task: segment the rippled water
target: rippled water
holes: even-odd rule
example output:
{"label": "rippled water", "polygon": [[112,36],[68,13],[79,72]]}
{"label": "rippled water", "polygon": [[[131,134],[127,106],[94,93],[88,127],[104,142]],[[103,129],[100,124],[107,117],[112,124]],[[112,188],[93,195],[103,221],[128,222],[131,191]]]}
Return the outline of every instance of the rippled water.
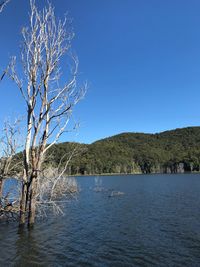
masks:
{"label": "rippled water", "polygon": [[[123,176],[108,176],[102,177],[102,186],[107,190],[100,192],[94,192],[95,177],[78,177],[78,182],[82,189],[77,200],[73,200],[67,203],[64,216],[39,221],[31,232],[19,233],[15,224],[0,225],[0,266],[101,266],[160,266],[189,266],[200,266],[200,175],[145,175]],[[109,197],[111,190],[121,191],[126,194],[119,196]]]}

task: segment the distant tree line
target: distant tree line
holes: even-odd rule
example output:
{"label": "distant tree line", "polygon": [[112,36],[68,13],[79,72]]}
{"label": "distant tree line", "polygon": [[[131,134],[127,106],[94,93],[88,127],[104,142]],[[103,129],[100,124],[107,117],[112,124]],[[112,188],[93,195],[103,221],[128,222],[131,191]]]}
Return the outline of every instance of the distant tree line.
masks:
{"label": "distant tree line", "polygon": [[89,175],[94,174],[119,173],[125,173],[129,174],[134,173],[175,173],[199,171],[200,169],[200,127],[187,127],[189,128],[178,129],[157,134],[129,133],[125,133],[121,134],[101,140],[89,145],[72,143],[61,143],[53,146],[44,164],[47,166],[57,166],[60,159],[68,150],[68,153],[76,147],[77,154],[68,165],[66,173],[72,175]]}

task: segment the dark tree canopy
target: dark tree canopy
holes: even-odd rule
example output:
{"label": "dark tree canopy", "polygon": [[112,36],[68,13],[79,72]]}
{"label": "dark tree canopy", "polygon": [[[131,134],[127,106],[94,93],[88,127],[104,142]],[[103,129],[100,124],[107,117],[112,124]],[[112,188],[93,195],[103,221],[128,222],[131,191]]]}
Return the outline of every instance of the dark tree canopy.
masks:
{"label": "dark tree canopy", "polygon": [[[200,127],[187,127],[189,128],[178,129],[155,134],[133,133],[123,133],[115,136],[100,140],[90,145],[82,144],[76,144],[79,148],[80,152],[70,163],[68,169],[68,174],[92,174],[115,173],[154,173],[158,172],[165,173],[173,173],[187,171],[199,171],[200,167]],[[70,151],[75,144],[71,143],[62,143],[53,147],[51,151],[51,157],[47,160],[45,164],[50,165],[56,165],[60,158],[68,151]]]}

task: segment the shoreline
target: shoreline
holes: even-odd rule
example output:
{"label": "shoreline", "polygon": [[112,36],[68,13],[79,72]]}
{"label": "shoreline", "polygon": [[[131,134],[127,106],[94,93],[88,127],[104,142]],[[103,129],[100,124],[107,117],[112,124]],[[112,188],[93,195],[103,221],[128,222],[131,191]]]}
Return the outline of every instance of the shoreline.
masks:
{"label": "shoreline", "polygon": [[158,172],[154,173],[111,173],[95,174],[83,174],[67,175],[70,177],[83,177],[98,176],[96,177],[101,176],[123,176],[140,175],[161,175],[159,174],[168,175],[177,175],[184,174],[182,175],[191,174],[200,174],[200,171],[196,171],[192,172],[188,172],[172,173],[156,173]]}

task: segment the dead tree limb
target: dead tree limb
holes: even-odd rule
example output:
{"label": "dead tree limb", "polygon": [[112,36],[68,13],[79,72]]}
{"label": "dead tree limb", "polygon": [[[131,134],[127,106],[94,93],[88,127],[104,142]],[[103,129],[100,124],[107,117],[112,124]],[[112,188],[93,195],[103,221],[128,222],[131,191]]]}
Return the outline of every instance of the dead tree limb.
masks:
{"label": "dead tree limb", "polygon": [[5,1],[1,1],[0,4],[0,14],[2,12],[4,8],[8,3],[10,0],[3,0]]}

